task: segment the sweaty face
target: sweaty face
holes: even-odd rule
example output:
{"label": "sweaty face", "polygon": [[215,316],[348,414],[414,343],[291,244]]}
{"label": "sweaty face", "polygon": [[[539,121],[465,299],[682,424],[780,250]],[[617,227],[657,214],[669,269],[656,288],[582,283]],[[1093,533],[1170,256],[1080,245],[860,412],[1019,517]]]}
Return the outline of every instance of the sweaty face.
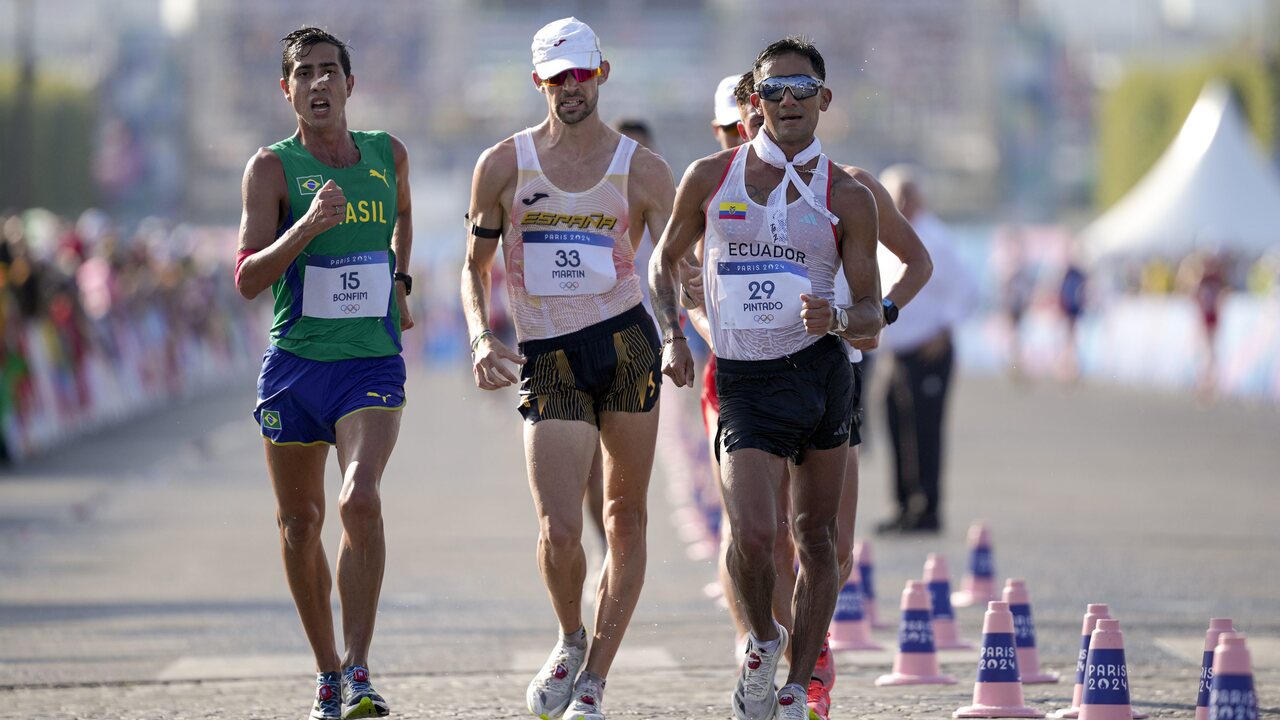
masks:
{"label": "sweaty face", "polygon": [[[807,145],[814,136],[820,112],[826,109],[830,101],[830,91],[824,87],[814,96],[798,101],[788,89],[779,101],[766,101],[757,94],[752,96],[752,105],[763,114],[765,127],[778,144],[796,144]],[[789,53],[771,59],[764,64],[758,77],[763,78],[793,75],[807,75],[817,78],[816,73],[809,59],[802,55]]]}
{"label": "sweaty face", "polygon": [[319,43],[308,48],[303,48],[302,53],[295,61],[288,78],[284,80],[285,92],[300,122],[315,128],[325,128],[339,125],[344,119],[345,103],[354,85],[354,77],[345,75],[339,60],[339,49],[328,43]]}
{"label": "sweaty face", "polygon": [[572,76],[567,76],[563,84],[558,86],[541,86],[540,89],[547,97],[550,109],[558,120],[569,125],[576,124],[590,117],[595,111],[599,95],[599,85],[608,77],[608,62],[602,64],[602,73],[597,77],[582,83],[577,82]]}

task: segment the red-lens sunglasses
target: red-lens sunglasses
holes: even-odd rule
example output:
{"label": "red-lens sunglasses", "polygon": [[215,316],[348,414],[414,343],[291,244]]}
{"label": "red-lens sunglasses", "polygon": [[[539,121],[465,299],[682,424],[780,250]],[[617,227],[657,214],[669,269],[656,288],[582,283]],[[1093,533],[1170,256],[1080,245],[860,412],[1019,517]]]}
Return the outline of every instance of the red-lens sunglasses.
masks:
{"label": "red-lens sunglasses", "polygon": [[540,85],[550,87],[561,86],[566,82],[568,77],[572,76],[577,83],[584,83],[601,75],[602,71],[601,66],[594,69],[573,68],[563,71],[545,79],[539,78]]}

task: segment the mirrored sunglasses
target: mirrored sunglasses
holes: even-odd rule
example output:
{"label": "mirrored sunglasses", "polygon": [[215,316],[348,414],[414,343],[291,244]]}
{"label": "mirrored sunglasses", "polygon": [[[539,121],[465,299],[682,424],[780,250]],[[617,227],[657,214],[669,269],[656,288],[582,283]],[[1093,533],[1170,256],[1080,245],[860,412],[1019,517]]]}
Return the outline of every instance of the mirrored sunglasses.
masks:
{"label": "mirrored sunglasses", "polygon": [[602,71],[601,66],[594,69],[573,68],[563,71],[545,79],[539,78],[540,82],[543,86],[552,87],[563,85],[571,75],[577,83],[584,83],[599,76]]}
{"label": "mirrored sunglasses", "polygon": [[773,102],[780,101],[786,90],[790,89],[795,100],[802,100],[816,95],[823,86],[823,81],[808,75],[771,76],[757,83],[756,91],[762,99]]}

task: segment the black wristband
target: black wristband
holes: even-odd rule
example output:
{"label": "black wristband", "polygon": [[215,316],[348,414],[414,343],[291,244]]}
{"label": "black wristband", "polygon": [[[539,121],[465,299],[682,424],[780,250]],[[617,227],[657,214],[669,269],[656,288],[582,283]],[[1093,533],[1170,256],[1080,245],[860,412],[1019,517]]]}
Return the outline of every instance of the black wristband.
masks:
{"label": "black wristband", "polygon": [[395,272],[393,276],[393,282],[398,281],[404,283],[406,296],[411,295],[413,283],[412,277],[407,273],[399,272]]}

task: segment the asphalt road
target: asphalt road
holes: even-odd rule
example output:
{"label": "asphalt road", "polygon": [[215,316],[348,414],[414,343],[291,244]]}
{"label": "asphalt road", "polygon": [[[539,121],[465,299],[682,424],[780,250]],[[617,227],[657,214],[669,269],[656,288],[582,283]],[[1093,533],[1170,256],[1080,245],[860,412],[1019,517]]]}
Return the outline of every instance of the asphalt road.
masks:
{"label": "asphalt road", "polygon": [[[224,392],[183,400],[0,475],[0,717],[302,717],[308,704],[310,656],[285,586],[261,444],[251,417],[252,377]],[[965,562],[964,534],[970,520],[985,519],[993,530],[997,574],[1026,578],[1032,591],[1042,663],[1071,675],[1085,603],[1108,602],[1125,629],[1136,702],[1166,717],[1189,716],[1207,618],[1227,615],[1249,634],[1265,716],[1280,712],[1280,410],[1087,386],[1015,386],[1000,378],[961,377],[952,403],[945,532],[935,537],[875,539],[881,614],[891,619],[904,580],[918,577],[926,552],[946,552],[957,584]],[[534,563],[535,523],[524,474],[514,396],[480,393],[462,370],[412,370],[402,435],[383,484],[389,557],[372,665],[389,699],[405,717],[523,717],[523,688],[554,640],[554,621]],[[728,616],[701,593],[714,574],[710,563],[690,561],[674,530],[662,472],[651,487],[650,554],[646,589],[611,678],[605,708],[619,717],[727,717],[735,667]],[[839,656],[844,670],[835,692],[837,717],[944,717],[969,698],[976,653],[946,653],[942,661],[961,683],[946,690],[878,691],[869,682],[892,661],[889,653]],[[863,473],[859,526],[868,528],[888,511],[886,454],[873,416]],[[694,394],[664,387],[664,437],[701,429],[692,417]],[[1034,690],[1049,710],[1070,697],[1070,684]],[[960,612],[961,635],[980,636],[980,610]],[[325,545],[336,548],[335,508]],[[893,645],[894,630],[880,630],[880,641]],[[331,461],[330,489],[340,481]]]}

